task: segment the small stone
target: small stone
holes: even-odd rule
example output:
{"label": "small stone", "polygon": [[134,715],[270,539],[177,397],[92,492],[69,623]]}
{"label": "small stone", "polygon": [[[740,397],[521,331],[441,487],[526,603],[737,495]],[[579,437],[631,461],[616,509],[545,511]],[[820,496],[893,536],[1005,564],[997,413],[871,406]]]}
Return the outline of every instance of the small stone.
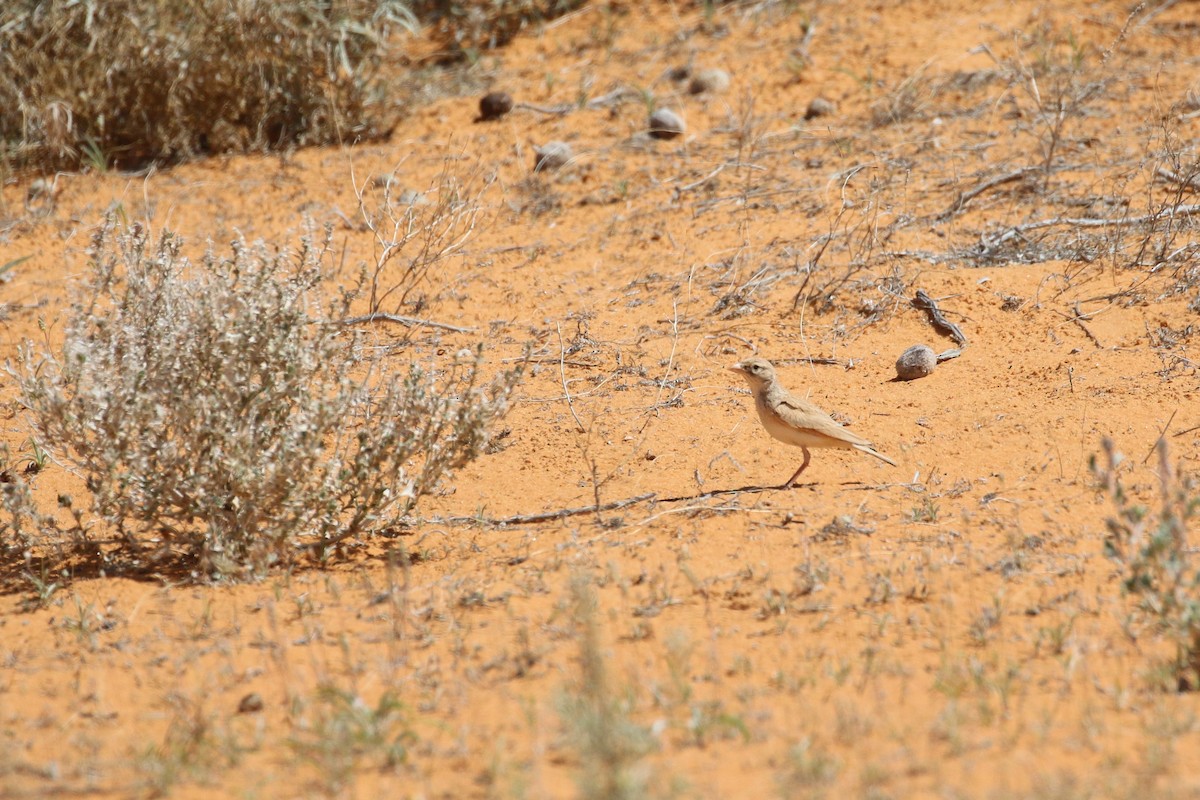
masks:
{"label": "small stone", "polygon": [[932,374],[936,367],[938,359],[932,348],[922,343],[911,347],[904,351],[896,362],[896,371],[899,379],[906,381],[922,378]]}
{"label": "small stone", "polygon": [[507,92],[490,92],[481,98],[479,105],[480,111],[480,119],[484,121],[499,119],[512,110],[514,105],[512,97]]}
{"label": "small stone", "polygon": [[687,65],[682,65],[671,68],[666,74],[669,80],[676,82],[680,82],[689,78],[692,73],[691,67]]}
{"label": "small stone", "polygon": [[57,192],[57,183],[44,178],[37,178],[31,182],[27,190],[27,200],[33,201],[45,196],[53,197]]}
{"label": "small stone", "polygon": [[255,691],[244,696],[239,703],[238,708],[238,713],[256,713],[262,711],[264,707],[264,702],[261,696]]}
{"label": "small stone", "polygon": [[538,172],[557,169],[567,165],[574,156],[573,150],[569,144],[559,141],[551,141],[542,146],[534,148],[535,158],[534,171]]}
{"label": "small stone", "polygon": [[804,119],[809,120],[819,117],[832,115],[836,113],[836,106],[833,102],[821,97],[815,97],[810,103],[805,113]]}
{"label": "small stone", "polygon": [[697,95],[707,93],[719,93],[724,91],[730,86],[730,75],[720,68],[709,68],[700,71],[693,77],[688,89],[690,94]]}
{"label": "small stone", "polygon": [[683,134],[686,128],[684,121],[677,113],[669,109],[661,108],[654,111],[649,117],[649,132],[652,137],[662,139],[670,139],[675,138]]}
{"label": "small stone", "polygon": [[428,205],[429,201],[422,192],[411,189],[405,189],[397,196],[397,201],[400,205],[415,206]]}

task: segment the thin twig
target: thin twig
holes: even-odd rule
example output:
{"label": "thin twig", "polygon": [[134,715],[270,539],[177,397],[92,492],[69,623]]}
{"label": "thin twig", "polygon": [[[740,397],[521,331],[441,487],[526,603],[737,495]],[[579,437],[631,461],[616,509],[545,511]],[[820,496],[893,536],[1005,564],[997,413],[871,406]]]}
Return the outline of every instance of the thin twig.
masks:
{"label": "thin twig", "polygon": [[564,103],[553,106],[540,106],[524,102],[518,102],[513,105],[513,109],[524,109],[548,115],[564,116],[570,113],[574,109],[573,105]]}
{"label": "thin twig", "polygon": [[1028,174],[1039,171],[1041,168],[1023,167],[993,178],[977,185],[973,188],[961,193],[951,206],[933,218],[940,221],[947,219],[962,211],[969,202],[979,195],[997,186],[1024,178]]}
{"label": "thin twig", "polygon": [[1177,216],[1188,216],[1200,214],[1200,203],[1191,205],[1173,206],[1154,213],[1133,217],[1109,218],[1081,218],[1059,217],[1040,220],[1016,226],[996,237],[989,239],[984,236],[983,247],[987,252],[1012,239],[1034,230],[1061,225],[1084,228],[1123,225],[1137,225]]}
{"label": "thin twig", "polygon": [[1061,312],[1055,312],[1074,323],[1079,327],[1098,349],[1104,349],[1098,338],[1084,323],[1085,320],[1090,320],[1093,314],[1084,314],[1081,310],[1079,301],[1076,301],[1073,308],[1074,312],[1074,317],[1069,317]]}
{"label": "thin twig", "polygon": [[1185,176],[1179,174],[1165,167],[1160,166],[1156,170],[1157,175],[1171,182],[1190,188],[1200,190],[1200,182],[1195,175]]}
{"label": "thin twig", "polygon": [[[601,108],[612,104],[629,96],[639,95],[637,91],[628,87],[619,87],[619,88],[587,101],[582,106],[589,109]],[[549,106],[541,106],[525,102],[518,102],[513,105],[513,109],[522,109],[553,116],[565,116],[580,107],[576,105],[565,103]]]}
{"label": "thin twig", "polygon": [[918,288],[915,296],[911,301],[912,306],[926,311],[932,325],[938,332],[950,337],[961,347],[966,347],[967,339],[958,326],[945,318],[936,301],[923,290]]}
{"label": "thin twig", "polygon": [[599,505],[595,504],[540,513],[517,515],[503,518],[491,519],[483,517],[464,516],[431,519],[432,524],[468,524],[477,523],[493,527],[531,524],[563,519],[570,517],[616,510],[647,501],[655,498],[656,493],[651,492]]}
{"label": "thin twig", "polygon": [[337,324],[352,325],[374,322],[391,322],[405,325],[411,327],[430,327],[460,333],[473,333],[476,329],[463,327],[437,321],[382,312],[373,313],[342,319]]}
{"label": "thin twig", "polygon": [[582,422],[575,409],[571,395],[568,386],[565,374],[565,344],[562,335],[561,324],[556,324],[560,346],[560,355],[559,362],[561,383],[570,412],[577,424],[578,432],[586,432],[587,428]]}
{"label": "thin twig", "polygon": [[1177,407],[1161,430],[1159,435],[1141,463],[1144,465],[1160,444],[1164,440],[1165,434],[1176,415],[1178,411],[1178,407]]}

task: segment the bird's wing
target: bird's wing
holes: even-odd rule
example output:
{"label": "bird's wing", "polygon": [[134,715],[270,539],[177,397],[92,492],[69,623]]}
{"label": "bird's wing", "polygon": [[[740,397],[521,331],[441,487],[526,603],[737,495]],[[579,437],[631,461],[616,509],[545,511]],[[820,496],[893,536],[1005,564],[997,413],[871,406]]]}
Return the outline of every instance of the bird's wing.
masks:
{"label": "bird's wing", "polygon": [[782,413],[796,421],[796,418],[803,418],[802,426],[818,434],[846,442],[851,445],[863,445],[870,446],[871,442],[844,427],[823,410],[811,403],[788,394],[778,399],[777,406]]}

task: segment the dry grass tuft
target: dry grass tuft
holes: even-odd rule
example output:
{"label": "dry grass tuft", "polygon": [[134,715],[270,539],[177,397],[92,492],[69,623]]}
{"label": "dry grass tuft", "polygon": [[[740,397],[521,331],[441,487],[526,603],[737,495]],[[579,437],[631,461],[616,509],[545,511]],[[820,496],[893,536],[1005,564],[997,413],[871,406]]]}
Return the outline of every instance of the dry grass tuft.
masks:
{"label": "dry grass tuft", "polygon": [[183,159],[211,153],[244,152],[345,140],[380,138],[394,123],[383,100],[380,72],[386,40],[397,29],[411,29],[417,24],[406,3],[396,0],[289,0],[283,3],[212,0],[48,0],[15,0],[0,9],[0,155],[17,166],[72,169],[84,163],[100,169]]}

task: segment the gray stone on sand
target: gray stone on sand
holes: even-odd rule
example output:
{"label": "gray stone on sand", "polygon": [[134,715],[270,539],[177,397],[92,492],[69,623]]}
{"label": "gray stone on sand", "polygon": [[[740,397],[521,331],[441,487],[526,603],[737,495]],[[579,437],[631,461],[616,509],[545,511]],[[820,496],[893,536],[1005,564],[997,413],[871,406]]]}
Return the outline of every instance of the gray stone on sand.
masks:
{"label": "gray stone on sand", "polygon": [[830,116],[836,113],[836,106],[833,102],[822,97],[815,97],[810,103],[805,113],[804,119],[809,120],[819,117],[826,116]]}
{"label": "gray stone on sand", "polygon": [[676,112],[666,108],[661,108],[654,111],[649,117],[649,132],[652,137],[662,139],[668,139],[675,138],[683,134],[686,128],[684,121]]}
{"label": "gray stone on sand", "polygon": [[574,156],[573,150],[569,144],[559,141],[550,141],[540,147],[534,147],[535,156],[534,171],[538,172],[558,169],[567,165]]}
{"label": "gray stone on sand", "polygon": [[904,351],[896,362],[896,370],[898,378],[905,381],[913,380],[925,377],[933,373],[937,364],[937,356],[929,345],[919,344],[911,347]]}
{"label": "gray stone on sand", "polygon": [[720,68],[709,68],[699,71],[692,79],[688,88],[689,93],[696,95],[708,93],[719,93],[724,91],[730,86],[730,75]]}

